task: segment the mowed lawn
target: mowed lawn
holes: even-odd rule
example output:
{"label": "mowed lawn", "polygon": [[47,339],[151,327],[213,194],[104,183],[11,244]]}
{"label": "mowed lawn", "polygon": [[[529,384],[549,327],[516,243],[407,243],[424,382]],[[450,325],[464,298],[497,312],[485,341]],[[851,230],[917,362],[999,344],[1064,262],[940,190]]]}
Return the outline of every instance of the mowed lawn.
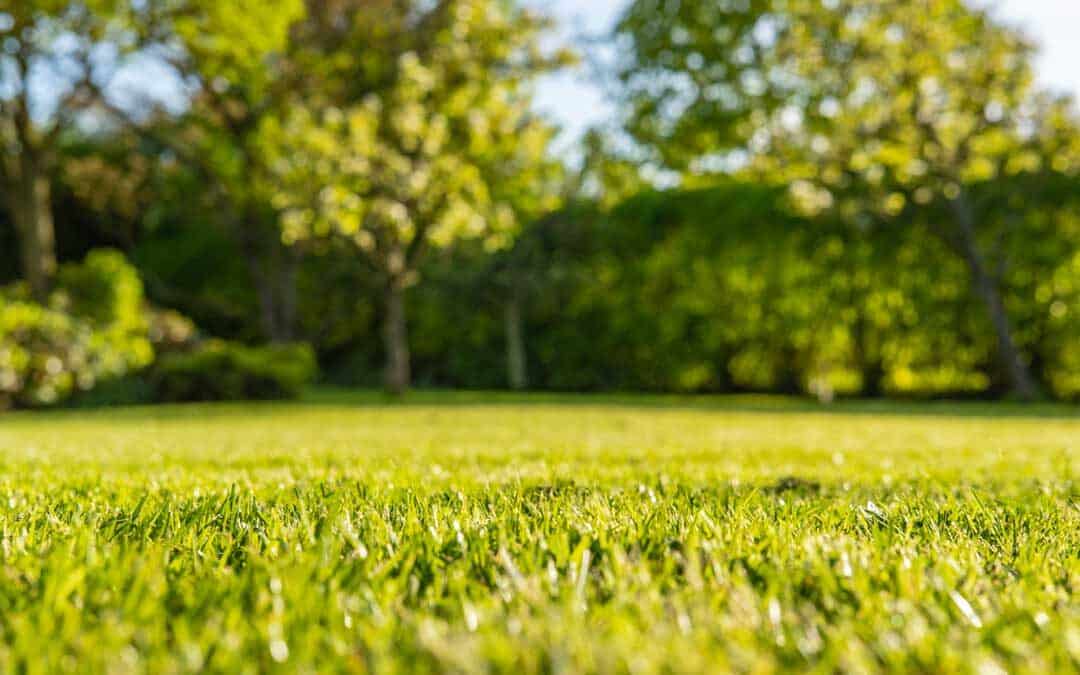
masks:
{"label": "mowed lawn", "polygon": [[319,394],[297,404],[189,406],[0,416],[0,673],[359,672],[833,672],[1063,672],[1080,670],[1080,411],[1074,408],[971,404],[842,404],[827,408],[785,399],[596,397],[422,394],[391,404],[376,394]]}

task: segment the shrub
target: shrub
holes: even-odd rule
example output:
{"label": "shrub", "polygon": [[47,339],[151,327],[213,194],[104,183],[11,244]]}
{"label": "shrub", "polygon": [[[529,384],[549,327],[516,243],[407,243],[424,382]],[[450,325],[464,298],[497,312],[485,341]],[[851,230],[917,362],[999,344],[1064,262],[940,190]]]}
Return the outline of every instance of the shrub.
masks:
{"label": "shrub", "polygon": [[1050,386],[1051,392],[1057,399],[1073,402],[1080,402],[1080,346],[1073,342],[1061,348],[1057,367],[1050,374]]}
{"label": "shrub", "polygon": [[65,404],[69,407],[91,409],[124,406],[149,405],[155,403],[155,392],[147,376],[146,371],[103,380],[90,390],[77,393]]}
{"label": "shrub", "polygon": [[164,402],[289,399],[298,397],[305,386],[313,380],[317,369],[314,353],[308,345],[291,345],[252,347],[212,339],[191,352],[164,355],[155,366],[150,376],[157,400]]}
{"label": "shrub", "polygon": [[33,302],[22,283],[0,290],[0,407],[15,406],[30,407],[57,404],[77,392],[91,390],[100,380],[118,378],[147,366],[153,359],[153,349],[147,337],[147,326],[143,311],[143,289],[137,273],[118,252],[101,250],[90,253],[83,263],[64,265],[58,273],[57,286],[46,305]]}
{"label": "shrub", "polygon": [[[81,408],[94,408],[120,406],[145,405],[156,403],[156,394],[148,371],[144,370],[101,380],[90,390],[77,393],[67,402],[69,406]],[[152,305],[145,305],[144,312],[148,328],[147,335],[157,360],[163,355],[194,350],[199,343],[198,331],[190,319],[173,310],[159,308]]]}
{"label": "shrub", "polygon": [[169,353],[190,351],[196,348],[199,342],[199,333],[193,321],[182,314],[173,310],[157,308],[150,306],[147,311],[149,330],[148,335],[157,355]]}
{"label": "shrub", "polygon": [[145,334],[147,327],[143,306],[143,286],[137,271],[118,251],[101,249],[90,252],[82,263],[62,266],[57,275],[57,290],[54,294],[53,304],[73,315],[85,319],[98,326],[124,329],[134,333]]}

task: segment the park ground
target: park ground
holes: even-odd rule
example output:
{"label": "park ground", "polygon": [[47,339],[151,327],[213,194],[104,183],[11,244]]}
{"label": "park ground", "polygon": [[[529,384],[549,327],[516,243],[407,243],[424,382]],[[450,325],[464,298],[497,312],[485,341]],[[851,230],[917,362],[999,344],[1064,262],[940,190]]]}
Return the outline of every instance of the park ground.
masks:
{"label": "park ground", "polygon": [[1080,413],[1076,408],[982,403],[842,403],[829,407],[783,398],[689,398],[419,393],[395,402],[376,394],[321,391],[293,404],[230,404],[11,414],[0,418],[0,672],[180,673],[185,672],[631,672],[1064,672],[1080,670]]}

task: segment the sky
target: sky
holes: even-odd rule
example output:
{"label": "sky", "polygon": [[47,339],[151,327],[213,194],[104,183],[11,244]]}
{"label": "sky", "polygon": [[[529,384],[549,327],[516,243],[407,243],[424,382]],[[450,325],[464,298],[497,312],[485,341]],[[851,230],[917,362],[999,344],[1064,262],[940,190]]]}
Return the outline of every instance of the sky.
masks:
{"label": "sky", "polygon": [[[1007,23],[1021,28],[1042,47],[1037,69],[1043,83],[1054,90],[1072,93],[1080,100],[1080,0],[981,0],[982,4],[993,7],[998,16]],[[590,81],[584,69],[545,78],[537,90],[538,107],[553,117],[564,129],[558,146],[564,151],[571,152],[575,142],[588,127],[609,118],[612,112],[599,87]],[[526,0],[531,5],[560,20],[562,34],[571,39],[581,35],[600,35],[609,31],[622,8],[627,4],[626,0]]]}

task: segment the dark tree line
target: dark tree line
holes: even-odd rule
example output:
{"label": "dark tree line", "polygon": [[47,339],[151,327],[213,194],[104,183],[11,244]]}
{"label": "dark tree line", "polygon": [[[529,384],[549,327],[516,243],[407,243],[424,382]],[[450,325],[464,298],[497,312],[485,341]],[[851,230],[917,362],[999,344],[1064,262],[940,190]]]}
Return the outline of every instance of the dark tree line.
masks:
{"label": "dark tree line", "polygon": [[[204,334],[249,343],[311,343],[329,381],[405,390],[412,382],[438,386],[661,391],[771,391],[820,395],[954,395],[1075,396],[1080,389],[1080,231],[1076,206],[1080,149],[1074,105],[1035,86],[1031,46],[1021,35],[961,2],[636,1],[616,27],[617,58],[611,84],[620,112],[618,124],[583,138],[581,166],[567,169],[548,150],[556,129],[532,110],[532,87],[540,74],[573,62],[570,54],[543,46],[549,22],[513,3],[491,0],[324,0],[222,3],[209,0],[36,0],[1,11],[0,164],[0,279],[14,283],[0,298],[65,312],[56,279],[60,267],[102,247],[120,249],[136,267],[151,304],[186,313]],[[174,82],[172,98],[119,90],[115,83],[151,63]],[[27,331],[0,321],[0,339],[19,339],[25,354]],[[682,187],[656,192],[648,177],[660,174]]]}

